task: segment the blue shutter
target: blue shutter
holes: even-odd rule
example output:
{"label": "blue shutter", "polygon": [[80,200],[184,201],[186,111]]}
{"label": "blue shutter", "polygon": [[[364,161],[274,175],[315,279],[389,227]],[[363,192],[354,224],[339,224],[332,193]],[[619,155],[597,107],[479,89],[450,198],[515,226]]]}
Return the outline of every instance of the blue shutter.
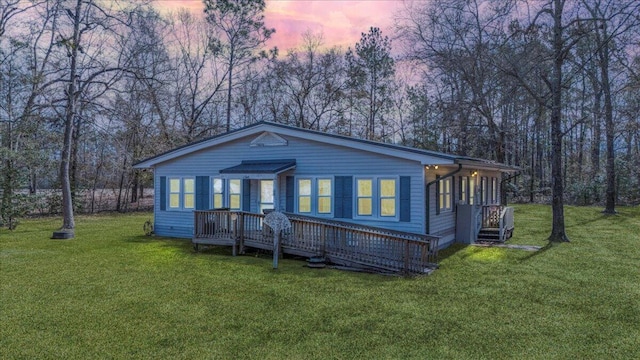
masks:
{"label": "blue shutter", "polygon": [[334,218],[343,218],[343,201],[344,193],[343,189],[344,177],[336,176],[334,182],[335,182],[334,187]]}
{"label": "blue shutter", "polygon": [[251,180],[249,179],[244,179],[242,185],[242,210],[248,212],[252,211],[251,210]]}
{"label": "blue shutter", "polygon": [[339,218],[352,218],[353,208],[353,178],[350,176],[335,176],[335,182],[334,217]]}
{"label": "blue shutter", "polygon": [[295,183],[294,178],[293,176],[287,176],[286,179],[286,204],[285,211],[288,212],[293,213],[294,211],[295,188]]}
{"label": "blue shutter", "polygon": [[411,178],[408,176],[401,176],[400,179],[400,219],[398,219],[402,222],[411,222]]}
{"label": "blue shutter", "polygon": [[164,211],[165,209],[166,211],[166,204],[167,200],[166,196],[167,184],[166,177],[161,175],[160,180],[160,210]]}
{"label": "blue shutter", "polygon": [[209,177],[205,176],[196,176],[195,186],[196,186],[195,192],[195,196],[196,204],[195,203],[196,210],[205,210],[209,208]]}

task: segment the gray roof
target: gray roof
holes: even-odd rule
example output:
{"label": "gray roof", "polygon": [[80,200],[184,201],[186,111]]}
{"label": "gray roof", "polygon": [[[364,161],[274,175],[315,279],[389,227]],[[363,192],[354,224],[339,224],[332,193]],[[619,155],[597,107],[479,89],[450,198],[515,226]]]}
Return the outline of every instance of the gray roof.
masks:
{"label": "gray roof", "polygon": [[282,160],[245,160],[241,162],[241,164],[235,166],[220,170],[220,174],[277,174],[295,167],[296,165],[296,160],[290,159],[286,159]]}

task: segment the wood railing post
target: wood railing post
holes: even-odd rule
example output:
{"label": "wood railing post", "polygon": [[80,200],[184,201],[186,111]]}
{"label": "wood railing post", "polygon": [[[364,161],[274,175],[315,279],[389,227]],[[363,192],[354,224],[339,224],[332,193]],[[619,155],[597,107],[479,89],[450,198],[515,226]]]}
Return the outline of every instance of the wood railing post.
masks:
{"label": "wood railing post", "polygon": [[238,243],[240,253],[243,253],[245,236],[245,218],[244,213],[240,213],[238,218],[239,230],[238,228],[239,238]]}
{"label": "wood railing post", "polygon": [[199,226],[198,217],[198,212],[196,211],[194,211],[194,223],[193,238],[198,237],[199,233],[198,229],[200,225]]}
{"label": "wood railing post", "polygon": [[409,272],[409,258],[410,254],[409,247],[409,243],[408,239],[404,239],[404,272],[407,273]]}
{"label": "wood railing post", "polygon": [[327,230],[327,226],[323,224],[322,227],[322,232],[320,248],[320,255],[324,257],[325,253],[326,246]]}

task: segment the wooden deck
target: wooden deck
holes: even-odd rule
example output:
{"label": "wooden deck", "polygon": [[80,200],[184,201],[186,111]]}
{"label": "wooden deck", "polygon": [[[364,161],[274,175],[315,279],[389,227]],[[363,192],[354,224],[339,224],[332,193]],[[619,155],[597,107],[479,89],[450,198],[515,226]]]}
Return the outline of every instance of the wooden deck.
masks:
{"label": "wooden deck", "polygon": [[[291,214],[286,214],[293,226],[282,233],[280,247],[282,252],[307,257],[324,257],[328,262],[341,265],[373,269],[390,272],[409,273],[427,273],[436,267],[438,237],[421,234],[416,234],[364,226],[350,223]],[[211,211],[195,211],[193,244],[196,251],[200,245],[217,245],[232,246],[234,255],[243,252],[245,247],[274,250],[274,233],[269,227],[263,224],[264,215],[244,212],[213,210]]]}

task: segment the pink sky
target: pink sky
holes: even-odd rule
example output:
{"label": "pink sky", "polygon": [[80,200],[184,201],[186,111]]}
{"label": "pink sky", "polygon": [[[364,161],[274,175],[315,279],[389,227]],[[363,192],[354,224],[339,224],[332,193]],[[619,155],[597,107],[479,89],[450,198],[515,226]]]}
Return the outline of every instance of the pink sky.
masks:
{"label": "pink sky", "polygon": [[[281,52],[299,45],[303,33],[309,30],[314,33],[323,32],[324,43],[327,47],[338,45],[344,48],[351,47],[359,40],[362,32],[367,32],[371,26],[381,27],[382,34],[391,37],[394,11],[402,7],[402,0],[266,0],[267,4],[265,16],[266,25],[271,28],[275,28],[276,32],[269,43],[269,46],[278,46]],[[197,11],[202,11],[203,7],[201,0],[155,0],[159,7],[163,9],[172,9],[183,7]]]}

